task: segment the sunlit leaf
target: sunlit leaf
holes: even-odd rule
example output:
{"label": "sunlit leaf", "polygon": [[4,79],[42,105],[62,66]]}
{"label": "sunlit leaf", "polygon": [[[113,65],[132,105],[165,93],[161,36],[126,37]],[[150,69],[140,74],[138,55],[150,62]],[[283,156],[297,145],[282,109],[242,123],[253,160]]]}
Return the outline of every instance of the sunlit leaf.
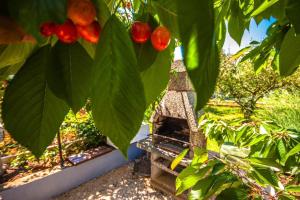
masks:
{"label": "sunlit leaf", "polygon": [[48,67],[47,76],[49,87],[53,92],[57,96],[65,100],[72,109],[75,114],[85,105],[86,101],[90,94],[91,77],[92,67],[93,62],[91,58],[85,50],[79,43],[69,44],[64,44],[58,41],[52,50],[53,62],[49,68]]}
{"label": "sunlit leaf", "polygon": [[197,94],[197,101],[196,110],[200,110],[207,102],[211,96],[213,94],[219,69],[219,63],[218,52],[214,32],[214,23],[213,2],[209,0],[192,0],[187,3],[187,2],[181,0],[177,0],[177,5],[179,29],[181,41],[183,45],[184,62],[193,85]]}
{"label": "sunlit leaf", "polygon": [[251,15],[252,17],[258,15],[263,12],[267,9],[272,6],[280,0],[265,0],[267,1],[263,1],[263,2]]}
{"label": "sunlit leaf", "polygon": [[298,67],[300,63],[300,36],[296,36],[293,28],[291,28],[287,33],[282,43],[280,52],[279,56],[280,62],[279,68],[280,72],[281,75],[286,76],[292,74]]}
{"label": "sunlit leaf", "polygon": [[300,1],[298,0],[287,0],[287,3],[285,8],[287,17],[288,17],[293,26],[297,35],[298,34],[300,33],[300,14],[299,16],[300,10]]}
{"label": "sunlit leaf", "polygon": [[141,73],[141,76],[144,87],[144,91],[146,100],[146,107],[147,107],[161,94],[164,89],[166,89],[169,79],[170,75],[170,71],[172,60],[172,53],[173,47],[174,42],[171,42],[170,46],[165,50],[159,53],[156,58],[155,62],[153,63],[151,67]]}
{"label": "sunlit leaf", "polygon": [[14,44],[7,45],[1,52],[0,50],[0,68],[5,67],[11,65],[17,64],[25,61],[29,56],[32,52],[36,44],[29,42],[26,43]]}
{"label": "sunlit leaf", "polygon": [[92,112],[96,126],[104,135],[108,136],[115,145],[121,150],[124,155],[127,155],[127,149],[131,141],[138,131],[143,119],[145,108],[145,100],[143,88],[137,65],[135,54],[131,40],[126,29],[116,16],[112,16],[104,26],[101,37],[96,50],[93,75],[94,81],[93,89],[91,98],[92,102]]}
{"label": "sunlit leaf", "polygon": [[178,21],[178,14],[176,8],[176,4],[174,0],[156,0],[158,1],[153,1],[154,8],[155,8],[162,23],[165,26],[171,31],[171,35],[176,38],[179,38]]}
{"label": "sunlit leaf", "polygon": [[3,111],[2,113],[5,127],[15,140],[26,147],[37,157],[41,156],[46,147],[52,142],[63,120],[69,109],[65,103],[54,95],[48,87],[46,79],[46,69],[48,66],[50,57],[50,49],[48,45],[39,50],[29,58],[21,69],[16,75],[6,90],[2,107]]}

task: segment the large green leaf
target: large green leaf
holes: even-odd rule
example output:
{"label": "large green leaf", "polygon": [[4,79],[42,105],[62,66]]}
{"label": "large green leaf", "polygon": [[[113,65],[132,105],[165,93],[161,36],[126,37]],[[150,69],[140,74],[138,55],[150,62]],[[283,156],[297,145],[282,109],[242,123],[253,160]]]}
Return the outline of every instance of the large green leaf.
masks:
{"label": "large green leaf", "polygon": [[251,15],[252,17],[255,16],[256,16],[260,14],[272,6],[280,0],[266,0],[261,4],[260,5],[256,10],[255,9]]}
{"label": "large green leaf", "polygon": [[7,45],[1,52],[0,50],[0,68],[5,67],[19,63],[24,62],[27,58],[32,52],[34,48],[35,44],[30,42],[26,43],[14,44]]}
{"label": "large green leaf", "polygon": [[[137,63],[140,70],[140,71],[144,71],[148,69],[155,61],[158,55],[158,51],[153,48],[150,38],[147,42],[142,44],[134,43],[134,47],[137,59]],[[146,22],[151,26],[152,30],[154,30],[158,25],[158,24],[154,18],[153,16],[148,13],[137,19],[138,20]]]}
{"label": "large green leaf", "polygon": [[282,168],[274,159],[275,158],[250,158],[246,160],[249,160],[251,164],[257,166],[264,167],[272,169],[276,171],[280,171]]}
{"label": "large green leaf", "polygon": [[279,55],[280,63],[279,67],[281,75],[286,76],[292,74],[298,67],[300,63],[300,36],[295,36],[295,31],[292,27],[287,33],[282,43],[280,53]]}
{"label": "large green leaf", "polygon": [[225,172],[216,176],[217,177],[214,182],[214,183],[210,189],[205,195],[205,199],[209,199],[208,198],[219,194],[224,190],[228,188],[233,188],[241,185],[241,183],[242,182],[238,181],[237,177],[229,172]]}
{"label": "large green leaf", "polygon": [[215,179],[216,181],[217,176],[209,176],[197,182],[197,184],[193,186],[189,194],[188,199],[191,200],[196,200],[203,199],[207,193],[214,183]]}
{"label": "large green leaf", "polygon": [[196,147],[195,146],[193,150],[194,152],[194,156],[192,160],[191,165],[193,166],[204,163],[204,162],[208,160],[208,153],[206,149],[204,148]]}
{"label": "large green leaf", "polygon": [[142,83],[143,81],[146,101],[146,107],[147,107],[153,102],[157,99],[157,98],[167,86],[169,80],[170,74],[170,69],[172,61],[172,56],[171,56],[173,49],[173,45],[174,43],[172,42],[169,47],[165,50],[159,53],[155,61],[151,67],[141,73]]}
{"label": "large green leaf", "polygon": [[296,197],[285,193],[284,193],[280,195],[279,194],[278,200],[296,200]]}
{"label": "large green leaf", "polygon": [[215,39],[214,24],[214,20],[213,1],[209,0],[192,0],[188,2],[180,0],[177,0],[177,6],[179,27],[180,35],[184,50],[184,62],[193,85],[197,94],[197,103],[196,110],[200,110],[207,102],[211,96],[213,94],[219,69],[219,60],[217,47]]}
{"label": "large green leaf", "polygon": [[278,178],[275,173],[271,170],[266,168],[262,168],[254,167],[253,170],[254,168],[253,174],[257,181],[263,185],[267,185],[269,184],[273,186],[278,187],[279,182]]}
{"label": "large green leaf", "polygon": [[186,155],[189,151],[188,147],[187,149],[184,149],[172,162],[170,167],[173,171],[181,161]]}
{"label": "large green leaf", "polygon": [[282,159],[285,157],[285,156],[287,152],[286,146],[284,141],[281,137],[277,143],[277,150],[281,160]]}
{"label": "large green leaf", "polygon": [[93,62],[91,58],[85,50],[79,43],[69,44],[64,44],[58,41],[52,50],[53,61],[54,61],[48,69],[47,78],[49,85],[49,87],[57,97],[64,99],[72,109],[75,114],[78,110],[84,106],[90,92],[92,66]]}
{"label": "large green leaf", "polygon": [[52,141],[56,134],[68,110],[68,106],[61,100],[56,97],[47,86],[46,75],[46,68],[48,67],[50,55],[50,46],[45,46],[39,50],[29,58],[21,69],[16,75],[6,90],[3,103],[3,109],[2,113],[5,127],[15,140],[26,147],[38,158]]}
{"label": "large green leaf", "polygon": [[111,16],[110,11],[108,7],[108,4],[103,0],[93,0],[94,3],[96,7],[97,11],[97,16],[98,20],[102,27],[104,26],[106,22],[109,18]]}
{"label": "large green leaf", "polygon": [[289,157],[294,155],[300,152],[300,143],[298,144],[291,149],[285,156],[282,161],[283,164],[285,164]]}
{"label": "large green leaf", "polygon": [[300,186],[298,185],[289,185],[285,187],[286,190],[290,192],[295,192],[299,193],[300,191]]}
{"label": "large green leaf", "polygon": [[89,42],[81,38],[81,39],[78,40],[78,41],[89,55],[90,57],[94,59],[95,55],[96,48],[96,44],[92,43]]}
{"label": "large green leaf", "polygon": [[8,79],[10,75],[15,75],[20,68],[21,68],[24,63],[23,61],[22,63],[20,63],[16,64],[1,68],[0,71],[0,80],[4,80]]}
{"label": "large green leaf", "polygon": [[66,8],[67,0],[25,0],[27,1],[21,0],[8,0],[8,5],[10,13],[12,16],[27,32],[32,34],[38,41],[42,41],[43,39],[42,35],[39,32],[40,25],[45,22],[49,21],[53,21],[59,23],[63,23],[66,19]]}
{"label": "large green leaf", "polygon": [[292,24],[294,28],[296,33],[299,34],[300,32],[300,14],[299,16],[300,10],[300,1],[298,0],[288,0],[286,6],[286,14],[288,18]]}
{"label": "large green leaf", "polygon": [[156,0],[158,1],[153,1],[153,3],[155,10],[156,10],[160,20],[164,26],[166,26],[170,31],[173,37],[178,38],[179,38],[178,20],[178,16],[176,8],[176,4],[174,0]]}
{"label": "large green leaf", "polygon": [[217,196],[216,200],[230,200],[228,199],[237,200],[247,200],[248,198],[248,191],[246,189],[240,188],[229,188],[223,191]]}
{"label": "large green leaf", "polygon": [[176,188],[177,192],[176,194],[178,195],[189,189],[195,185],[196,185],[198,181],[205,178],[208,171],[212,169],[212,167],[211,166],[207,166],[200,169],[192,167],[193,166],[189,166],[183,170],[182,171],[178,176],[176,180]]}
{"label": "large green leaf", "polygon": [[231,37],[240,45],[244,33],[245,27],[246,29],[244,18],[242,11],[239,6],[238,1],[233,1],[231,7],[231,14],[228,21],[228,31]]}
{"label": "large green leaf", "polygon": [[110,138],[115,145],[119,147],[119,148],[125,156],[131,140],[138,131],[142,121],[145,109],[145,100],[143,88],[138,69],[135,55],[131,40],[123,24],[118,20],[116,16],[112,16],[107,22],[103,29],[101,38],[96,50],[94,69],[94,73],[93,73],[95,82],[93,86],[92,99],[92,108],[94,120],[97,127],[102,133]]}

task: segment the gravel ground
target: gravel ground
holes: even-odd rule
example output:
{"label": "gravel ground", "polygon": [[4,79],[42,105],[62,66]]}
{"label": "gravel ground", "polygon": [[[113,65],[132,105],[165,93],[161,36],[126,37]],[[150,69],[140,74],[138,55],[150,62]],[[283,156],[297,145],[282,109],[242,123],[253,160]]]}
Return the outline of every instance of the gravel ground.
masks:
{"label": "gravel ground", "polygon": [[150,185],[150,178],[146,178],[141,176],[132,174],[133,170],[133,163],[128,164],[112,171],[105,175],[92,180],[68,192],[63,194],[55,199],[56,200],[113,200],[124,200],[122,199],[131,200],[173,200],[173,198],[163,194],[158,191],[154,190]]}

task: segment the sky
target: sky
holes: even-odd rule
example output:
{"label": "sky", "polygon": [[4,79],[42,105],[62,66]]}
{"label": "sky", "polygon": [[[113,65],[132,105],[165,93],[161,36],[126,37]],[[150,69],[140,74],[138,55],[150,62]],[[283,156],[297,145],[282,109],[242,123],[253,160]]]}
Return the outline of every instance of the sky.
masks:
{"label": "sky", "polygon": [[[254,40],[259,42],[263,40],[266,36],[266,34],[268,27],[275,21],[274,17],[269,20],[263,20],[258,26],[254,20],[251,20],[250,25],[249,31],[245,31],[245,32],[242,39],[241,46],[238,45],[230,36],[228,32],[226,34],[226,38],[223,47],[223,51],[227,54],[233,54],[240,50],[242,48],[249,45],[250,42]],[[178,46],[175,50],[175,60],[181,60],[182,58],[181,52],[179,47]]]}

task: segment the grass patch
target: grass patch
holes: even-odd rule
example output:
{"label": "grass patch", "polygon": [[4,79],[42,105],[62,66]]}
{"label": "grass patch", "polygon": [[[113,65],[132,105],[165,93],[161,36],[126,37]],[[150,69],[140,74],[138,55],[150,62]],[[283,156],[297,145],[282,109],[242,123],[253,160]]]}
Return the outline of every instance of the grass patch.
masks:
{"label": "grass patch", "polygon": [[204,109],[204,111],[208,118],[211,119],[227,121],[229,121],[243,118],[243,114],[240,109],[241,108],[235,107],[217,106],[206,106]]}

